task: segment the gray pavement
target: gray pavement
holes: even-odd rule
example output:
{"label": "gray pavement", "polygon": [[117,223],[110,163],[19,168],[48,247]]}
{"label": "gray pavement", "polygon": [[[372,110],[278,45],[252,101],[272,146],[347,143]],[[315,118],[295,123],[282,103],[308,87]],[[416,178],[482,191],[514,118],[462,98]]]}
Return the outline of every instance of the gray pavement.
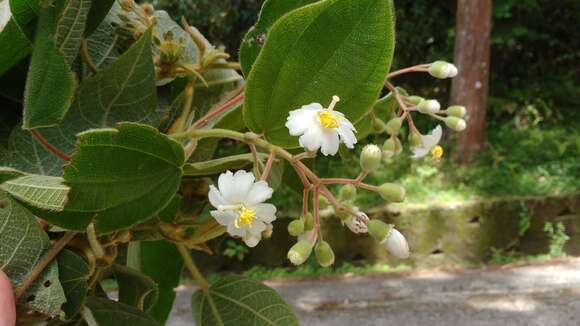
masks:
{"label": "gray pavement", "polygon": [[[484,326],[521,325],[555,326],[580,325],[580,258],[563,262],[506,268],[451,271],[421,271],[402,274],[390,274],[378,276],[356,276],[319,280],[265,282],[274,288],[294,307],[302,325],[331,326],[351,325],[362,326],[410,325],[433,326],[464,325]],[[193,325],[190,308],[190,297],[195,288],[179,287],[176,305],[167,326]]]}

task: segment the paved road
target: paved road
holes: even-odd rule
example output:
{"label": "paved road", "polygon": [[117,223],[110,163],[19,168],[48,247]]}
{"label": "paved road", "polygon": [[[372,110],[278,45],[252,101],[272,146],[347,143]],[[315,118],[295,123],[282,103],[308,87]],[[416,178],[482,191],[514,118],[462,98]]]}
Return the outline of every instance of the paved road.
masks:
{"label": "paved road", "polygon": [[[433,271],[422,271],[405,274],[368,277],[358,276],[338,279],[303,281],[265,282],[273,287],[295,308],[302,325],[311,326],[375,326],[398,325],[443,326],[456,325],[483,326],[522,325],[555,326],[580,325],[580,258],[561,263],[534,265],[500,269],[472,270],[451,272]],[[168,325],[173,326],[192,325],[190,303],[192,288],[183,287],[178,290],[177,304]]]}

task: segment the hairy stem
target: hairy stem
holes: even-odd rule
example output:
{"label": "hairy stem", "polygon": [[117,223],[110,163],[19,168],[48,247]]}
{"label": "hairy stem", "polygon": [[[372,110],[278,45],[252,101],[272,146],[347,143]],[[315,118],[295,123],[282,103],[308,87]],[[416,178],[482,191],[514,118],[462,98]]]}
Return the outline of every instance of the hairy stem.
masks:
{"label": "hairy stem", "polygon": [[182,257],[184,261],[185,265],[191,274],[194,280],[201,290],[206,294],[209,292],[210,285],[203,275],[201,273],[193,260],[189,251],[186,246],[180,243],[176,243],[177,248]]}
{"label": "hairy stem", "polygon": [[37,130],[31,130],[31,133],[34,139],[38,142],[49,152],[64,161],[70,161],[71,157],[62,152],[47,141],[45,137]]}
{"label": "hairy stem", "polygon": [[272,166],[275,158],[275,153],[273,152],[271,152],[268,157],[266,164],[261,176],[260,180],[264,181],[267,180],[268,177],[271,171]]}
{"label": "hairy stem", "polygon": [[393,77],[408,73],[415,72],[423,72],[428,71],[430,64],[421,64],[410,67],[409,67],[392,72],[387,75],[386,79],[393,78]]}

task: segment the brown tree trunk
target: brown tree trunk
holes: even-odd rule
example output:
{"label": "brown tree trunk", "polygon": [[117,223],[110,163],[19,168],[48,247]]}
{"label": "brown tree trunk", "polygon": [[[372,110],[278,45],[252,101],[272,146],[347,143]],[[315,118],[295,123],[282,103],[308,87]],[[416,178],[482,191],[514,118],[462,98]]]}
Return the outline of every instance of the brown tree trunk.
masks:
{"label": "brown tree trunk", "polygon": [[456,36],[454,48],[454,62],[459,70],[458,76],[453,79],[451,94],[451,104],[465,106],[467,110],[467,129],[460,133],[457,160],[462,163],[468,163],[476,153],[482,149],[485,143],[485,122],[486,102],[488,91],[489,68],[490,62],[490,45],[491,23],[492,0],[457,0],[456,27]]}

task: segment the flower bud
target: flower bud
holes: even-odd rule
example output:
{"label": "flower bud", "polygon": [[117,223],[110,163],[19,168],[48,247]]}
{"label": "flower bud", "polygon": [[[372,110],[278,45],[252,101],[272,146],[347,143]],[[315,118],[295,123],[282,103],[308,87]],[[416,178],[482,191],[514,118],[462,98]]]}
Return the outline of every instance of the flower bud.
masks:
{"label": "flower bud", "polygon": [[354,233],[356,234],[367,233],[368,231],[367,223],[369,222],[369,218],[366,214],[362,212],[357,212],[359,213],[355,216],[350,215],[346,220],[345,223],[348,228]]}
{"label": "flower bud", "polygon": [[386,123],[382,120],[378,118],[376,118],[372,120],[372,126],[374,130],[374,131],[379,133],[384,131],[386,128]]}
{"label": "flower bud", "polygon": [[304,221],[301,220],[303,219],[295,219],[295,220],[289,223],[287,229],[288,227],[288,233],[292,236],[298,236],[304,232],[305,224],[304,226]]}
{"label": "flower bud", "polygon": [[321,208],[325,208],[329,206],[330,206],[330,204],[327,198],[323,196],[319,196],[319,207]]}
{"label": "flower bud", "polygon": [[363,149],[360,156],[360,165],[362,170],[366,172],[371,172],[376,170],[380,166],[382,153],[380,148],[374,144],[367,144]]}
{"label": "flower bud", "polygon": [[409,257],[410,252],[407,240],[405,238],[396,228],[392,228],[385,240],[380,243],[393,255],[399,258],[404,259]]}
{"label": "flower bud", "polygon": [[402,145],[400,141],[397,137],[392,136],[388,139],[387,139],[383,145],[382,149],[383,159],[387,160],[395,156],[400,154],[402,151]]}
{"label": "flower bud", "polygon": [[135,4],[134,0],[121,0],[119,3],[122,9],[126,11],[129,11],[133,9],[135,5]]}
{"label": "flower bud", "polygon": [[291,261],[292,264],[296,265],[300,265],[304,263],[309,257],[312,251],[312,245],[311,241],[306,240],[299,241],[291,247],[286,257]]}
{"label": "flower bud", "polygon": [[443,61],[434,61],[428,69],[430,75],[436,78],[443,79],[455,77],[458,73],[458,69],[453,64]]}
{"label": "flower bud", "polygon": [[338,196],[341,200],[350,200],[355,198],[357,191],[357,190],[355,186],[351,184],[346,184],[340,188]]}
{"label": "flower bud", "polygon": [[334,264],[335,258],[334,252],[333,251],[330,245],[325,241],[320,240],[317,244],[315,248],[315,253],[318,263],[323,267],[328,267]]}
{"label": "flower bud", "polygon": [[314,225],[314,221],[313,217],[311,213],[307,213],[304,217],[304,231],[309,231],[313,229]]}
{"label": "flower bud", "polygon": [[396,117],[398,118],[394,118],[387,122],[386,127],[387,134],[388,133],[392,135],[396,135],[399,131],[402,125],[403,119],[404,118]]}
{"label": "flower bud", "polygon": [[426,100],[422,97],[413,95],[413,96],[406,97],[408,101],[415,105],[418,105],[421,101]]}
{"label": "flower bud", "polygon": [[141,6],[144,12],[147,16],[151,16],[153,15],[155,10],[153,6],[152,5],[148,3],[145,3],[141,5]]}
{"label": "flower bud", "polygon": [[425,114],[431,113],[431,114],[439,112],[440,108],[441,108],[440,103],[436,100],[422,100],[417,106],[418,111]]}
{"label": "flower bud", "polygon": [[403,202],[405,198],[405,189],[401,186],[397,184],[391,183],[385,183],[380,186],[378,191],[382,198],[389,202]]}
{"label": "flower bud", "polygon": [[453,116],[449,116],[444,119],[446,126],[456,131],[461,131],[465,129],[466,127],[466,121],[460,118]]}
{"label": "flower bud", "polygon": [[384,241],[389,233],[391,232],[392,226],[392,225],[387,224],[379,220],[370,220],[368,224],[368,233],[376,240],[380,242]]}
{"label": "flower bud", "polygon": [[466,108],[463,106],[455,105],[447,108],[446,113],[451,116],[454,116],[459,118],[463,118],[466,114]]}
{"label": "flower bud", "polygon": [[411,147],[415,147],[422,146],[422,139],[421,134],[420,134],[416,132],[411,132],[408,137],[409,143]]}

